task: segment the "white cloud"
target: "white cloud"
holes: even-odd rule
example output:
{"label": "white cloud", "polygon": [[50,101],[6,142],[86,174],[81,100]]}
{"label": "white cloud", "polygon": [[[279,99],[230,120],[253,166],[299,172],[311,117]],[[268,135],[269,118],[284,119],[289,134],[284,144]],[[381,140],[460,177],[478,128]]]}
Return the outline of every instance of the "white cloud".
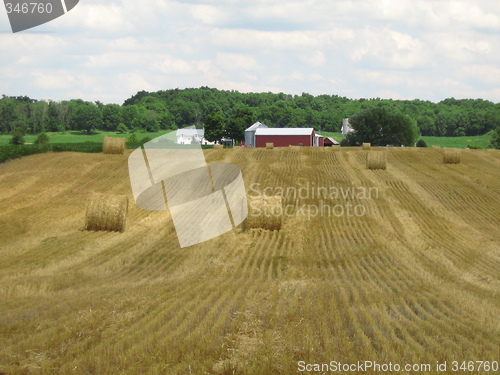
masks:
{"label": "white cloud", "polygon": [[217,25],[224,22],[228,19],[228,15],[222,10],[218,6],[206,5],[195,4],[190,6],[190,12],[194,19],[204,24],[209,25]]}
{"label": "white cloud", "polygon": [[228,70],[244,71],[253,70],[259,69],[259,65],[256,60],[254,56],[249,54],[233,53],[217,53],[216,60],[218,66],[223,69]]}
{"label": "white cloud", "polygon": [[[141,90],[207,86],[244,91],[280,91],[292,93],[334,94],[357,97],[367,97],[389,95],[395,98],[415,98],[439,100],[449,96],[481,97],[500,102],[499,81],[500,53],[498,49],[500,28],[500,3],[486,0],[374,0],[370,1],[286,0],[244,2],[233,0],[166,1],[162,0],[115,0],[105,3],[95,0],[81,1],[69,14],[37,28],[16,34],[0,33],[0,88],[5,94],[62,99],[81,95],[82,99],[120,102]],[[0,29],[9,30],[6,14],[0,18]]]}
{"label": "white cloud", "polygon": [[195,71],[193,64],[188,61],[168,55],[160,55],[156,57],[153,54],[151,57],[155,60],[150,62],[153,71],[156,71],[162,73],[180,75],[186,75],[193,74]]}
{"label": "white cloud", "polygon": [[318,68],[323,66],[326,64],[327,60],[323,51],[317,50],[311,53],[307,53],[301,56],[300,57],[301,60],[305,62],[311,66],[315,68]]}
{"label": "white cloud", "polygon": [[34,79],[34,84],[40,88],[44,90],[68,89],[73,87],[75,83],[76,79],[72,74],[67,71],[63,70],[57,70],[59,71],[47,73],[38,71],[33,73]]}

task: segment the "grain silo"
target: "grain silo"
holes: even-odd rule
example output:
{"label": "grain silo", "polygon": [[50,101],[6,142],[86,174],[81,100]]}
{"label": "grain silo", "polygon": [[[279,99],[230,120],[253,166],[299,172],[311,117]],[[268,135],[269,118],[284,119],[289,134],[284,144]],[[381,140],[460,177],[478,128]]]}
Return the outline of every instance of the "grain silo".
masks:
{"label": "grain silo", "polygon": [[245,130],[245,146],[250,147],[255,147],[255,135],[256,129],[261,128],[268,128],[266,125],[260,122],[257,122]]}

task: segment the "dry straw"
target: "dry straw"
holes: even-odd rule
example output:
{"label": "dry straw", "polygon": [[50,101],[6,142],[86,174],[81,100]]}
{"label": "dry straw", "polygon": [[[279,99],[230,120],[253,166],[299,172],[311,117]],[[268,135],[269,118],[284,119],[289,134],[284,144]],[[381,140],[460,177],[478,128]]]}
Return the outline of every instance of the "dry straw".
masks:
{"label": "dry straw", "polygon": [[114,195],[98,193],[91,193],[91,194],[87,203],[86,214],[85,229],[95,231],[114,231],[125,232],[126,219],[128,208],[128,200],[127,196],[121,195]]}
{"label": "dry straw", "polygon": [[126,139],[124,138],[110,137],[104,137],[103,148],[103,153],[108,154],[124,154],[126,146]]}
{"label": "dry straw", "polygon": [[266,149],[273,149],[274,147],[274,143],[266,143]]}
{"label": "dry straw", "polygon": [[443,158],[443,162],[446,164],[460,164],[461,158],[461,151],[460,149],[450,148],[444,148]]}
{"label": "dry straw", "polygon": [[339,145],[332,145],[333,152],[334,151],[339,151],[341,150],[341,146]]}
{"label": "dry straw", "polygon": [[214,144],[214,149],[223,149],[224,147],[224,145],[222,145],[216,144],[215,146]]}
{"label": "dry straw", "polygon": [[363,143],[362,146],[363,150],[370,150],[371,146],[371,143]]}
{"label": "dry straw", "polygon": [[280,230],[282,225],[282,219],[283,209],[281,196],[269,196],[271,197],[263,196],[258,198],[249,196],[247,197],[248,207],[248,215],[244,223],[244,230],[255,228],[259,228],[269,230]]}
{"label": "dry straw", "polygon": [[385,151],[381,151],[379,152],[370,152],[367,154],[367,158],[366,165],[367,169],[375,170],[378,169],[386,170],[387,163],[386,160],[387,160]]}
{"label": "dry straw", "polygon": [[433,147],[432,145],[432,149],[441,149],[441,147],[439,146],[434,145]]}

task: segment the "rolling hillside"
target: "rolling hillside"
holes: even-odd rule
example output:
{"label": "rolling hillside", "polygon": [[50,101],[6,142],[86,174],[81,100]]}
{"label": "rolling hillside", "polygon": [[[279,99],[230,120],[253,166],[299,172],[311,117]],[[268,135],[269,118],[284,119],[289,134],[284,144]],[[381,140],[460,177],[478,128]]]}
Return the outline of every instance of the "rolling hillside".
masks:
{"label": "rolling hillside", "polygon": [[[0,374],[296,374],[301,360],[305,364],[340,362],[376,361],[380,364],[430,364],[434,374],[437,361],[449,363],[443,374],[453,374],[452,361],[499,361],[500,269],[500,151],[463,150],[461,165],[444,165],[440,150],[388,150],[387,170],[365,170],[366,151],[350,149],[339,151],[314,148],[269,150],[236,148],[204,151],[208,162],[223,161],[237,164],[242,170],[247,190],[287,188],[293,193],[307,187],[309,196],[284,196],[284,204],[305,208],[284,216],[281,231],[237,230],[192,247],[181,249],[169,213],[140,210],[132,202],[126,155],[51,153],[30,156],[0,164]],[[86,199],[91,191],[128,195],[131,201],[125,233],[88,232],[83,230]],[[318,204],[363,207],[364,215],[313,215]],[[378,192],[369,197],[346,195],[337,198],[323,192],[312,196],[313,187],[369,189]],[[481,370],[464,373],[494,373]]]}

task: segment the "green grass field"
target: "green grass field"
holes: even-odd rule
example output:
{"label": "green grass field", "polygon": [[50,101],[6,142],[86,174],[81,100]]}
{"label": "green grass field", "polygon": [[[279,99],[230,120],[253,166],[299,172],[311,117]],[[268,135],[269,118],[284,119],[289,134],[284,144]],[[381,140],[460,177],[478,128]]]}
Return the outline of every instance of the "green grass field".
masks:
{"label": "green grass field", "polygon": [[426,143],[428,147],[435,146],[447,147],[454,148],[465,148],[469,146],[478,146],[481,148],[485,149],[489,147],[491,140],[491,136],[487,134],[486,135],[478,136],[451,137],[437,137],[423,136],[422,138]]}
{"label": "green grass field", "polygon": [[[491,140],[491,136],[487,134],[480,136],[474,136],[452,137],[437,137],[425,136],[421,137],[426,143],[428,147],[437,146],[455,148],[465,148],[469,146],[477,146],[484,149],[488,148]],[[319,132],[325,137],[331,137],[340,142],[342,141],[342,133],[336,132]]]}
{"label": "green grass field", "polygon": [[[131,134],[130,133],[122,134],[115,132],[98,132],[94,134],[88,135],[87,134],[75,131],[71,131],[66,133],[54,132],[48,132],[46,133],[49,137],[51,144],[60,143],[78,143],[91,142],[102,143],[105,136],[116,137],[124,137],[128,138]],[[159,132],[149,133],[136,133],[139,139],[147,136],[151,138],[155,138],[169,132],[164,130]],[[11,139],[11,135],[0,135],[0,145],[4,145],[9,144],[9,140]],[[24,138],[26,143],[32,143],[36,140],[36,135],[25,135]]]}
{"label": "green grass field", "polygon": [[331,137],[335,139],[336,141],[341,142],[343,138],[342,133],[340,132],[329,132],[323,131],[325,132],[318,132],[325,137]]}
{"label": "green grass field", "polygon": [[[481,148],[488,148],[491,140],[491,136],[486,134],[481,136],[447,137],[437,137],[423,136],[422,138],[426,143],[428,147],[435,146],[458,148],[465,148],[470,145],[478,146]],[[80,133],[71,131],[66,133],[48,132],[49,139],[51,144],[62,143],[77,143],[92,142],[103,143],[104,136],[121,137],[129,138],[130,134],[119,134],[115,132],[100,132],[90,135]],[[136,133],[140,139],[146,136],[151,138],[155,138],[169,132],[167,131],[162,131],[151,133]],[[338,132],[320,132],[325,137],[332,137],[339,142],[342,141],[342,133]],[[0,135],[0,146],[9,144],[10,135]],[[32,143],[36,140],[36,135],[25,135],[25,143]]]}

